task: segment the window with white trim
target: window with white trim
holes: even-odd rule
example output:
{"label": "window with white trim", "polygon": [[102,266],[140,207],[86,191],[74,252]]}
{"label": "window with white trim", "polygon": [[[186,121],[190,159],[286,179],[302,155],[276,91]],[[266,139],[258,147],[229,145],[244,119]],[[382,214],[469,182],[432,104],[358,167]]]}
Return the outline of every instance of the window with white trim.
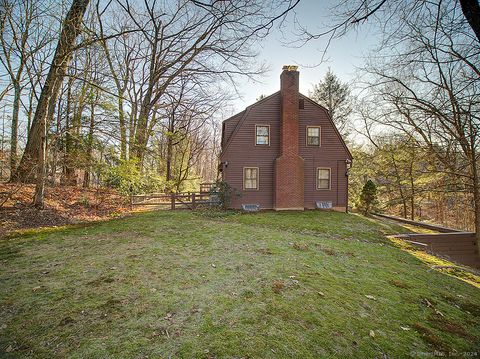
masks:
{"label": "window with white trim", "polygon": [[258,188],[258,182],[259,178],[258,173],[259,172],[257,167],[245,167],[243,170],[243,185],[244,189],[248,189],[257,190]]}
{"label": "window with white trim", "polygon": [[317,168],[317,189],[330,189],[331,179],[331,169],[329,168]]}
{"label": "window with white trim", "polygon": [[266,125],[256,125],[256,145],[268,145],[270,144],[269,139],[270,126]]}
{"label": "window with white trim", "polygon": [[320,146],[321,127],[317,126],[307,126],[306,131],[306,142],[307,146]]}

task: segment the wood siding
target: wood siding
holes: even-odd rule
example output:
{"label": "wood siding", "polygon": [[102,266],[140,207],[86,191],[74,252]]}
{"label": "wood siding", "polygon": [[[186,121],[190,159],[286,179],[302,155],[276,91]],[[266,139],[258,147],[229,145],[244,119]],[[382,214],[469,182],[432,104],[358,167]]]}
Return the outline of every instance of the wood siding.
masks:
{"label": "wood siding", "polygon": [[[274,161],[278,156],[279,148],[280,122],[280,96],[276,95],[265,99],[247,109],[243,121],[239,125],[221,157],[222,162],[228,161],[228,165],[223,171],[223,177],[230,185],[241,193],[241,197],[234,196],[232,203],[232,208],[240,208],[241,204],[258,203],[262,209],[269,209],[273,208],[273,203],[274,190],[273,186],[274,180]],[[259,167],[259,186],[258,190],[242,190],[243,186],[243,167]],[[270,125],[270,145],[266,146],[255,146],[255,125]]]}
{"label": "wood siding", "polygon": [[[232,208],[240,208],[241,204],[258,203],[262,209],[272,209],[274,205],[274,161],[279,156],[280,134],[280,94],[276,93],[252,105],[240,114],[241,118],[237,120],[237,115],[224,122],[222,137],[223,141],[221,158],[222,162],[228,161],[228,166],[223,166],[223,179],[240,192],[242,197],[234,197],[232,201]],[[305,208],[315,208],[315,201],[332,201],[333,207],[347,207],[347,194],[346,159],[352,159],[343,142],[324,109],[304,96],[300,95],[304,100],[304,109],[299,109],[299,155],[305,160],[305,185],[304,200]],[[259,190],[243,190],[243,167],[259,167]],[[316,171],[317,167],[326,167],[331,169],[331,187],[327,190],[316,190]],[[270,125],[270,146],[255,146],[255,125]],[[321,147],[306,146],[306,126],[321,126]]]}
{"label": "wood siding", "polygon": [[[300,96],[305,100],[304,109],[299,111],[299,140],[300,144],[299,151],[300,156],[304,158],[305,164],[305,207],[310,209],[315,208],[315,201],[332,201],[334,207],[346,207],[347,203],[347,187],[346,166],[345,159],[352,159],[339,136],[338,132],[332,124],[329,118],[326,110],[302,95]],[[322,189],[318,190],[316,184],[316,171],[318,167],[331,169],[331,186],[329,190]],[[306,130],[307,126],[321,126],[321,137],[320,146],[306,146]]]}

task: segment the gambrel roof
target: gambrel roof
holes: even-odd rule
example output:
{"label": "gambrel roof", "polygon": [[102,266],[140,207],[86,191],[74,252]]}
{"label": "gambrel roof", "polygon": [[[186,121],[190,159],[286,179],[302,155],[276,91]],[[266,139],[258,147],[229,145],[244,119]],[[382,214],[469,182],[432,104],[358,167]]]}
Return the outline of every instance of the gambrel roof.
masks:
{"label": "gambrel roof", "polygon": [[[227,149],[238,131],[242,126],[249,114],[252,109],[253,108],[260,105],[270,99],[276,96],[280,96],[280,91],[278,91],[260,100],[249,106],[243,111],[238,113],[223,121],[222,126],[222,154]],[[308,97],[300,93],[299,94],[299,98],[303,99],[321,109],[326,113],[327,117],[341,142],[351,160],[353,157],[346,144],[343,138],[339,132],[332,119],[330,115],[328,110],[323,106],[312,100]],[[225,129],[225,122],[231,122],[233,130],[228,134],[224,133]]]}

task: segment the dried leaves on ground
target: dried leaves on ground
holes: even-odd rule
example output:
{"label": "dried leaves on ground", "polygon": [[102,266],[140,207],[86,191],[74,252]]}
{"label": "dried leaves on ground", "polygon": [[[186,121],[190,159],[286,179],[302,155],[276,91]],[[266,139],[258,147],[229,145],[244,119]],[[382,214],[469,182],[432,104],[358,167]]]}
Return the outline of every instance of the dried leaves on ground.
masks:
{"label": "dried leaves on ground", "polygon": [[6,183],[0,185],[0,237],[17,230],[56,226],[101,220],[109,218],[129,211],[128,200],[112,190],[101,188],[84,188],[73,186],[58,186],[46,188],[45,206],[44,210],[37,210],[31,205],[34,191],[34,185],[23,185]]}

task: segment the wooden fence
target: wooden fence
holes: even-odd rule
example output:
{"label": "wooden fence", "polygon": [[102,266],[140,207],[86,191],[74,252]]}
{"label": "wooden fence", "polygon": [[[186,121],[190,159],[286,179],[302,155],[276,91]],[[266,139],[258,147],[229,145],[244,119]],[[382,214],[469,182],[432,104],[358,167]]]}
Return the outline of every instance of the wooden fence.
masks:
{"label": "wooden fence", "polygon": [[373,215],[384,218],[389,219],[403,223],[410,224],[415,226],[433,230],[437,232],[446,233],[459,232],[463,232],[463,231],[438,225],[419,221],[411,220],[399,217],[384,214],[376,213]]}
{"label": "wooden fence", "polygon": [[175,193],[169,194],[157,193],[133,195],[130,196],[130,204],[133,206],[154,206],[166,208],[170,208],[172,210],[183,208],[191,209],[195,209],[200,206],[211,206],[218,205],[219,203],[217,196],[213,195],[209,192],[186,192],[182,193]]}

